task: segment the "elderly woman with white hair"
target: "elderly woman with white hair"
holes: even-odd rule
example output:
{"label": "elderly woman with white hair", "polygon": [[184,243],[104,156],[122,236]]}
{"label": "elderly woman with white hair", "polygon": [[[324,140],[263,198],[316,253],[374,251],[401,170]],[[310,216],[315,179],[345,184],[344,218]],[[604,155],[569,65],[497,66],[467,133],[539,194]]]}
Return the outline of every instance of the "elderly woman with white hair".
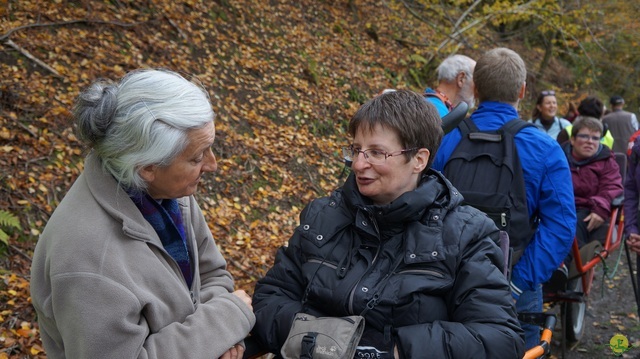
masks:
{"label": "elderly woman with white hair", "polygon": [[250,298],[243,290],[234,291],[234,283],[193,195],[203,174],[217,170],[216,159],[211,149],[215,136],[214,115],[206,90],[176,73],[164,70],[137,70],[128,74],[118,83],[101,80],[94,83],[79,96],[74,112],[78,136],[91,150],[86,159],[83,172],[72,186],[49,220],[35,249],[32,267],[31,295],[38,317],[42,340],[49,358],[241,358],[245,349],[242,342],[255,322]]}

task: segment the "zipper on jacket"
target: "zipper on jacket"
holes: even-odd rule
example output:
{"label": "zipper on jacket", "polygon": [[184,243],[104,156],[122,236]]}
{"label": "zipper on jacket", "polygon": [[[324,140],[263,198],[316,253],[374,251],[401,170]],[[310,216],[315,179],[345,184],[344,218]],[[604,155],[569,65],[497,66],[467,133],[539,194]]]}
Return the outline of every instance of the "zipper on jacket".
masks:
{"label": "zipper on jacket", "polygon": [[321,260],[317,259],[310,259],[306,262],[311,263],[315,263],[319,264],[324,265],[335,270],[336,268],[337,270],[337,264],[334,264],[334,263]]}
{"label": "zipper on jacket", "polygon": [[403,270],[396,273],[396,274],[400,275],[401,274],[424,274],[433,276],[439,278],[445,278],[444,274],[441,273],[433,270],[423,269],[406,269],[408,270]]}
{"label": "zipper on jacket", "polygon": [[377,247],[376,251],[369,267],[358,280],[352,289],[349,295],[348,304],[348,309],[349,313],[354,314],[353,302],[354,300],[356,290],[359,286],[359,284],[362,280],[369,272],[373,268],[380,253],[382,247],[382,243],[378,226],[377,222],[372,214],[368,208],[363,210],[368,214],[370,222],[372,222],[378,238],[379,244]]}

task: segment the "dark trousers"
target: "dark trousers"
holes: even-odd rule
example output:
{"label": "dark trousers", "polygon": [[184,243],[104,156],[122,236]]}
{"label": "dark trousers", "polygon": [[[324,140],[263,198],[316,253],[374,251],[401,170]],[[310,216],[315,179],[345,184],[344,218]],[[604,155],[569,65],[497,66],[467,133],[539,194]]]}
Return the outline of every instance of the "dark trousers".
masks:
{"label": "dark trousers", "polygon": [[604,244],[608,228],[608,222],[606,221],[599,227],[591,231],[588,231],[587,226],[588,222],[583,221],[591,212],[587,209],[577,209],[577,214],[576,237],[578,241],[579,247],[581,247],[586,244],[592,241],[597,240]]}

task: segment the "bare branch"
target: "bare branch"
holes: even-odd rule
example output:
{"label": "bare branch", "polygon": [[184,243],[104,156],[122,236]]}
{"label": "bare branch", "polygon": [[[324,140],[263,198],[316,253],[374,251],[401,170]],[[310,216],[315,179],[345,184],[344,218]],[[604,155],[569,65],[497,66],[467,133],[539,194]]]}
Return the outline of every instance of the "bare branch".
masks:
{"label": "bare branch", "polygon": [[181,30],[173,20],[166,15],[165,16],[166,20],[168,21],[171,26],[175,28],[179,35],[180,36],[185,40],[188,40],[188,38],[186,34]]}
{"label": "bare branch", "polygon": [[470,14],[473,9],[481,3],[482,3],[482,0],[476,0],[460,17],[454,26],[454,29],[457,29],[465,18]]}
{"label": "bare branch", "polygon": [[601,44],[599,40],[594,34],[586,19],[584,18],[582,18],[583,25],[588,31],[591,37],[594,42],[603,52],[607,52],[607,49]]}
{"label": "bare branch", "polygon": [[475,20],[463,28],[459,29],[460,26],[476,7],[482,3],[482,0],[477,0],[463,12],[454,25],[450,33],[445,33],[441,28],[441,27],[431,22],[416,12],[405,0],[401,0],[404,7],[411,15],[420,21],[425,23],[434,29],[439,33],[447,37],[441,42],[434,53],[430,54],[426,61],[431,62],[436,55],[446,46],[452,41],[458,42],[456,50],[461,47],[460,40],[461,35],[468,30],[488,20],[492,15],[488,15],[480,19]]}
{"label": "bare branch", "polygon": [[6,44],[18,51],[23,55],[33,61],[53,74],[60,79],[64,79],[64,77],[57,71],[42,61],[37,58],[25,49],[16,44],[11,40],[9,39],[5,41],[5,45]]}
{"label": "bare branch", "polygon": [[88,20],[72,20],[68,21],[49,23],[37,23],[24,25],[11,29],[5,33],[0,36],[0,41],[4,40],[11,36],[14,32],[29,28],[44,27],[51,27],[64,26],[76,24],[92,24],[113,25],[121,27],[131,27],[150,22],[152,20],[145,22],[129,23],[125,23],[114,21]]}
{"label": "bare branch", "polygon": [[32,261],[31,256],[30,256],[22,251],[20,248],[12,244],[10,244],[8,245],[10,249],[20,255],[24,258],[29,262],[31,262]]}
{"label": "bare branch", "polygon": [[[13,48],[29,59],[61,79],[65,79],[60,73],[50,66],[30,53],[30,52],[18,45],[9,38],[14,32],[29,28],[44,27],[51,27],[64,26],[76,24],[92,24],[113,25],[121,27],[131,27],[146,23],[148,22],[129,23],[125,23],[114,21],[88,20],[73,20],[68,21],[49,23],[37,23],[24,25],[11,29],[2,35],[0,37],[0,41],[4,41],[5,44]],[[181,30],[176,26],[180,35],[184,36]],[[168,17],[166,17],[170,24],[175,25]]]}

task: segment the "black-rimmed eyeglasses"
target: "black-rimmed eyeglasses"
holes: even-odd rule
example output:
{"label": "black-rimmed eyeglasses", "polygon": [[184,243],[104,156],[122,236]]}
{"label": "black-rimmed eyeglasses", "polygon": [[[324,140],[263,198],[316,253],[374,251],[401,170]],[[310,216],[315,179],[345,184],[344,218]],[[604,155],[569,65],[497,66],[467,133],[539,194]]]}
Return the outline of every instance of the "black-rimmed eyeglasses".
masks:
{"label": "black-rimmed eyeglasses", "polygon": [[405,149],[393,152],[387,152],[382,150],[374,149],[361,150],[360,148],[356,148],[353,146],[342,147],[343,157],[346,162],[353,162],[356,157],[361,153],[364,155],[365,160],[369,163],[373,165],[380,165],[385,163],[387,158],[390,157],[400,155],[409,152],[417,150],[418,148]]}

